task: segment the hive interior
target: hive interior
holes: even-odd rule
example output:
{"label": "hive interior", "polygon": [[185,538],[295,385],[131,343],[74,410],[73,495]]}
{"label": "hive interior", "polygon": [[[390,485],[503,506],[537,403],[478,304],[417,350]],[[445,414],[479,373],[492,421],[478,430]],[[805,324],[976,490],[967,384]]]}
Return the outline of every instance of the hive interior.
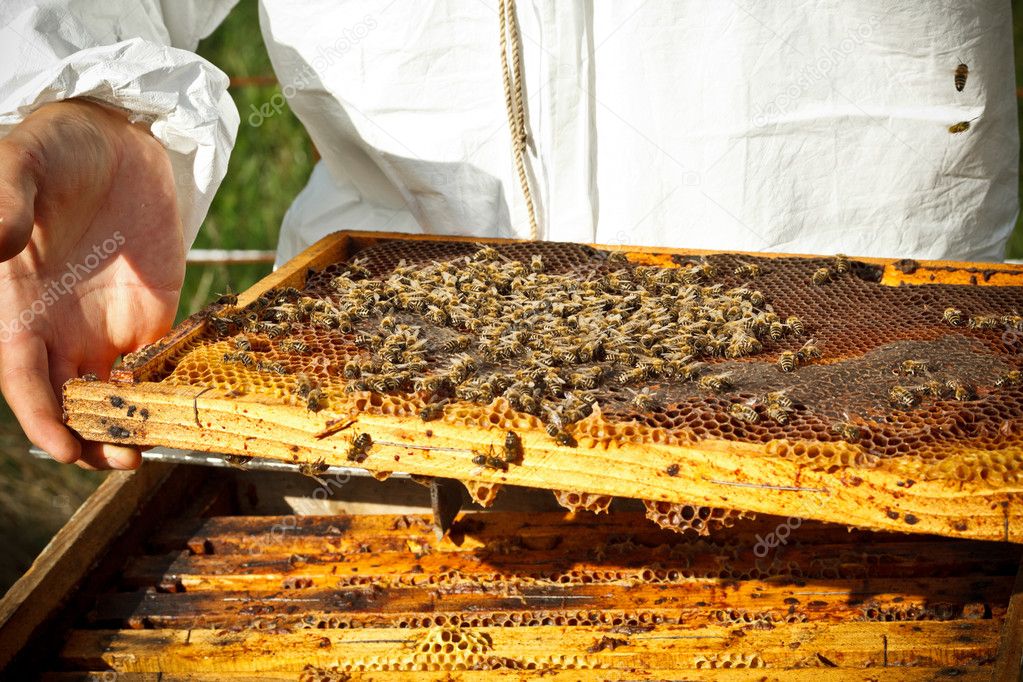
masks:
{"label": "hive interior", "polygon": [[[473,243],[385,241],[309,275],[304,290],[275,289],[244,309],[223,302],[206,310],[207,332],[182,351],[166,383],[218,388],[234,396],[257,395],[329,415],[369,412],[413,416],[503,431],[543,427],[556,442],[570,446],[580,437],[636,442],[695,443],[709,439],[763,444],[774,455],[802,458],[815,468],[868,467],[884,461],[904,463],[921,478],[995,486],[1017,483],[1023,462],[1023,387],[1018,376],[1023,339],[1023,293],[1016,287],[947,285],[885,286],[880,266],[834,258],[762,257],[723,254],[699,257],[615,253],[570,243],[511,243],[485,247]],[[514,455],[496,451],[478,454],[476,463],[494,469],[514,466]]]}

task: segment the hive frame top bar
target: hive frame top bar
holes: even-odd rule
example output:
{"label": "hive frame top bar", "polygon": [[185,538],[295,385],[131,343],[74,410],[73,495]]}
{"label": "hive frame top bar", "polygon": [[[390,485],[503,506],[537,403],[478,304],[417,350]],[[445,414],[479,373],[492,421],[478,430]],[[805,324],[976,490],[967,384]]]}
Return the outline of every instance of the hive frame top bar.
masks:
{"label": "hive frame top bar", "polygon": [[[867,472],[851,487],[839,477],[792,469],[792,463],[746,459],[754,449],[740,442],[720,453],[713,447],[653,446],[648,461],[631,461],[619,481],[606,481],[605,489],[584,487],[603,483],[600,465],[586,457],[577,463],[593,470],[562,471],[568,478],[546,478],[559,470],[541,471],[527,466],[508,473],[452,471],[440,451],[467,453],[493,440],[434,426],[436,447],[423,447],[423,429],[432,427],[367,415],[355,430],[372,430],[374,442],[380,440],[379,459],[366,465],[377,473],[389,472],[392,454],[396,467],[419,476],[470,478],[477,482],[550,488],[554,479],[569,490],[736,508],[765,513],[800,516],[878,529],[1023,542],[1023,502],[1017,489],[942,492],[930,481],[912,481],[909,494],[890,476]],[[115,441],[145,445],[155,443],[239,454],[272,450],[271,457],[311,463],[326,456],[327,463],[337,463],[345,424],[322,441],[321,427],[309,432],[312,419],[295,413],[269,431],[259,426],[277,417],[269,406],[250,402],[240,406],[215,394],[195,395],[149,382],[159,379],[180,346],[203,333],[204,319],[199,314],[185,321],[160,342],[129,356],[108,382],[73,382],[64,389],[70,425],[91,440],[111,440],[115,427],[139,430],[123,440],[117,430]],[[347,259],[372,246],[390,241],[490,244],[524,243],[520,240],[372,232],[341,232],[329,235],[237,297],[241,308],[271,289],[304,286],[308,273]],[[881,268],[880,285],[935,284],[1023,287],[1023,265],[859,258],[855,260]],[[634,265],[678,265],[670,256],[696,257],[740,253],[657,247],[584,245],[628,254]],[[148,424],[131,423],[105,403],[112,392],[163,411],[162,415]],[[561,461],[553,448],[538,442],[531,445],[544,465]],[[200,411],[210,425],[198,441],[187,432],[189,423],[194,430]],[[245,440],[246,450],[223,446],[231,433]],[[757,258],[794,257],[790,254],[741,252]],[[644,489],[639,495],[622,492],[633,487]],[[231,431],[245,424],[253,426],[247,431]],[[798,258],[822,258],[818,255],[794,255]],[[674,462],[690,462],[680,470]]]}

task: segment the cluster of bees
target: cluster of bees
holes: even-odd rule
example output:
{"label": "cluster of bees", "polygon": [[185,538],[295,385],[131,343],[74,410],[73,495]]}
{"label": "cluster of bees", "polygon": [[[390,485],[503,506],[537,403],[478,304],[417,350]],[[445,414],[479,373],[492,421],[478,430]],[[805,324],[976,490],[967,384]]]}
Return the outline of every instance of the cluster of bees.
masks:
{"label": "cluster of bees", "polygon": [[944,310],[942,319],[947,324],[954,327],[967,327],[973,329],[994,329],[1003,328],[1023,332],[1023,317],[1015,312],[1002,315],[989,315],[985,314],[968,316],[960,309],[949,307]]}
{"label": "cluster of bees", "polygon": [[811,276],[811,281],[814,285],[821,286],[825,285],[831,282],[841,275],[847,274],[851,270],[851,265],[847,256],[843,254],[837,254],[834,258],[832,266],[822,266],[814,271]]}
{"label": "cluster of bees", "polygon": [[[807,333],[798,316],[779,317],[762,292],[745,285],[730,288],[715,280],[717,269],[704,259],[673,268],[635,265],[619,252],[608,253],[603,273],[584,278],[550,273],[540,254],[523,261],[507,258],[492,247],[482,247],[468,257],[422,265],[399,264],[383,278],[372,278],[362,262],[346,262],[329,281],[327,296],[313,297],[291,287],[272,290],[242,309],[231,307],[235,300],[225,300],[206,318],[218,335],[232,337],[236,348],[222,359],[273,374],[290,375],[287,365],[256,359],[269,343],[288,355],[311,350],[300,339],[303,328],[334,330],[351,338],[362,353],[335,370],[348,392],[415,393],[424,402],[419,416],[425,421],[440,418],[451,401],[486,403],[503,396],[514,409],[539,417],[558,444],[576,445],[567,427],[593,413],[598,391],[609,388],[641,412],[660,410],[662,399],[653,384],[693,382],[701,391],[720,392],[733,388],[729,373],[712,371],[711,360],[760,354],[766,344]],[[325,405],[324,390],[314,377],[295,373],[293,389],[312,411]],[[790,371],[820,355],[819,347],[809,339],[799,351],[782,353],[781,370]],[[781,422],[787,421],[792,402],[780,393],[763,401],[766,413]],[[515,461],[514,447],[506,444],[504,457],[483,454],[479,463],[494,469]],[[748,281],[764,273],[759,263],[739,263],[730,274]],[[755,409],[747,405],[734,408],[738,419],[760,419]]]}
{"label": "cluster of bees", "polygon": [[[762,293],[747,286],[728,288],[714,281],[715,269],[704,260],[673,269],[631,264],[620,252],[607,255],[606,274],[585,279],[549,273],[541,255],[535,255],[527,262],[505,258],[496,249],[485,247],[464,258],[414,267],[399,263],[385,279],[370,279],[361,264],[349,264],[329,282],[336,296],[336,328],[354,330],[355,344],[366,352],[343,367],[348,391],[416,391],[426,402],[420,416],[425,420],[439,418],[451,400],[486,403],[502,395],[516,410],[535,415],[545,422],[548,434],[564,446],[576,443],[565,427],[588,416],[596,405],[598,388],[617,386],[629,394],[632,407],[645,412],[661,408],[658,392],[647,385],[654,381],[693,382],[709,392],[731,389],[730,374],[712,372],[707,361],[714,358],[739,358],[763,352],[764,343],[806,333],[799,317],[778,317]],[[818,347],[809,341],[794,357],[800,364],[820,355]],[[742,263],[732,274],[752,278],[763,274],[760,265]]]}

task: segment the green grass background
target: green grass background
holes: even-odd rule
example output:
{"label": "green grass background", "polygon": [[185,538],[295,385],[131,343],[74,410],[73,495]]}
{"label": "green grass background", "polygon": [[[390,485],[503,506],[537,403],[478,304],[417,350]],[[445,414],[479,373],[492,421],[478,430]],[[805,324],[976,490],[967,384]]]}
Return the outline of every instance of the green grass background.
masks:
{"label": "green grass background", "polygon": [[[223,249],[275,249],[280,219],[305,182],[314,162],[314,151],[299,121],[286,109],[256,129],[246,122],[252,105],[258,107],[280,92],[276,85],[246,83],[245,79],[271,76],[273,72],[264,49],[258,25],[256,0],[242,0],[222,26],[199,46],[199,53],[222,68],[237,83],[230,89],[241,113],[242,122],[225,181],[215,199],[195,247]],[[105,475],[27,457],[28,444],[4,402],[0,404],[0,529],[5,551],[0,558],[0,594],[27,569],[35,555]],[[269,266],[244,265],[236,266],[192,266],[187,273],[178,315],[178,320],[199,308],[217,292],[244,290],[271,270]],[[1013,0],[1017,84],[1023,83],[1023,0]],[[1023,229],[1020,220],[1009,244],[1009,258],[1023,258]],[[1023,110],[1019,120],[1023,131]]]}

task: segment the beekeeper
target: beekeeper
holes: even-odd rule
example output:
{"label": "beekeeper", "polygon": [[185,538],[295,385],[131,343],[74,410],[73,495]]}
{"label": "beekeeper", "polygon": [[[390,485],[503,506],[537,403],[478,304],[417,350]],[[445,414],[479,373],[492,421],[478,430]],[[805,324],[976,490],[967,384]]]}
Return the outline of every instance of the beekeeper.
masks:
{"label": "beekeeper", "polygon": [[[67,378],[90,372],[105,376],[117,356],[162,336],[174,317],[184,270],[184,257],[224,176],[238,125],[259,127],[288,105],[303,123],[322,157],[283,221],[279,250],[281,262],[332,230],[362,229],[640,245],[966,259],[1000,259],[1016,215],[1018,153],[1010,5],[1000,0],[908,2],[844,0],[816,3],[650,0],[641,3],[534,0],[308,1],[262,0],[259,22],[283,95],[238,112],[221,71],[192,52],[230,10],[235,0],[3,0],[0,14],[0,386],[29,438],[60,461],[95,467],[133,468],[139,453],[111,445],[80,444],[62,424],[56,392]],[[969,77],[961,92],[953,81],[958,64],[967,64]],[[965,121],[970,129],[954,134],[948,128]]]}

